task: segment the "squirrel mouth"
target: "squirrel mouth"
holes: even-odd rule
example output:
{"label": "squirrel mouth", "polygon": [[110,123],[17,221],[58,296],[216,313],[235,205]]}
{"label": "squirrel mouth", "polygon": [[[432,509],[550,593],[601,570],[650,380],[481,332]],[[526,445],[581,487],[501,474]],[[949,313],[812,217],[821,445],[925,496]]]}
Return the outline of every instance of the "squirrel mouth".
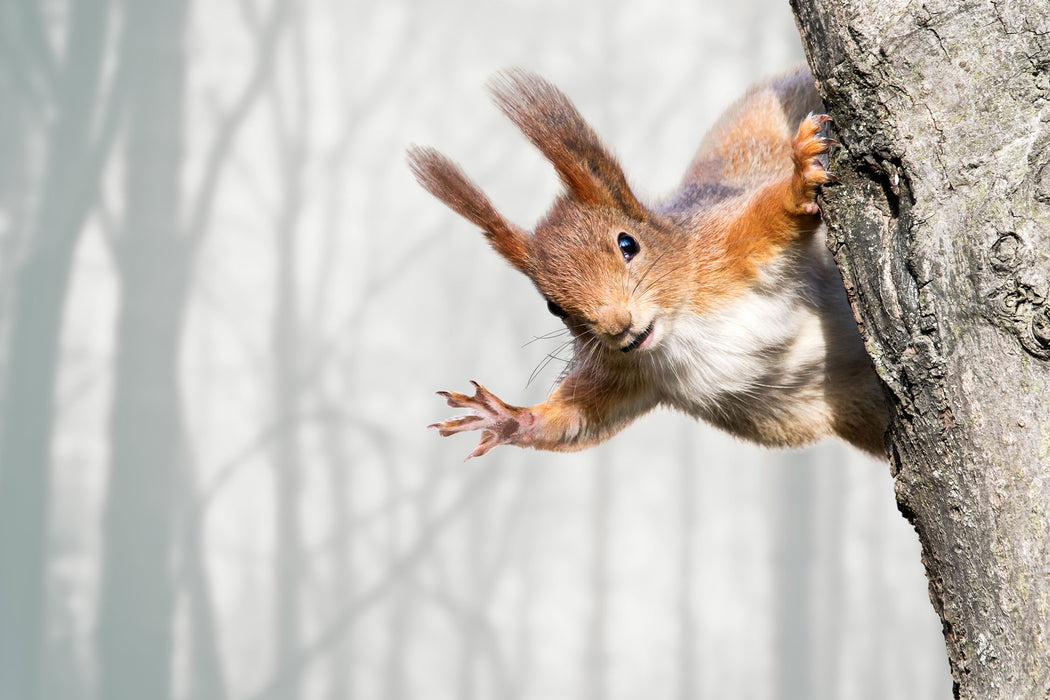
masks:
{"label": "squirrel mouth", "polygon": [[640,347],[650,336],[654,330],[655,318],[645,330],[640,333],[631,343],[621,348],[621,352],[627,353]]}

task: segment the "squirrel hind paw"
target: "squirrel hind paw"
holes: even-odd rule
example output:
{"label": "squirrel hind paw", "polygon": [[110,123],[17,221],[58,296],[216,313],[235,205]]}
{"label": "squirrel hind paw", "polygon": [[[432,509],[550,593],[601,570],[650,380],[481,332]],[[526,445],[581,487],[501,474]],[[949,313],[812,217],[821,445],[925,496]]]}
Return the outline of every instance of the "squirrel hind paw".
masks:
{"label": "squirrel hind paw", "polygon": [[816,203],[817,188],[823,184],[837,182],[838,178],[827,170],[821,157],[839,142],[820,134],[825,124],[831,120],[831,116],[824,114],[817,115],[811,114],[800,123],[796,134],[792,140],[792,152],[794,167],[793,184],[792,189],[795,201],[795,209],[798,214],[811,215],[819,214],[819,209]]}

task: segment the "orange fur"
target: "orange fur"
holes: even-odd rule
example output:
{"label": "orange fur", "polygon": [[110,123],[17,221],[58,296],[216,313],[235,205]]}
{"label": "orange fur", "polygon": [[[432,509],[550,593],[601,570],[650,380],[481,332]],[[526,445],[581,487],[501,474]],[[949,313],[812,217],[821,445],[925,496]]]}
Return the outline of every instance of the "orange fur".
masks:
{"label": "orange fur", "polygon": [[434,149],[414,147],[409,152],[410,165],[419,182],[430,192],[441,199],[460,215],[481,227],[496,251],[520,271],[529,274],[529,262],[531,257],[528,251],[529,235],[522,229],[504,219],[478,187],[466,177],[457,165]]}
{"label": "orange fur", "polygon": [[498,106],[549,160],[572,195],[582,204],[616,208],[639,220],[645,220],[648,214],[632,193],[620,168],[597,136],[568,99],[553,85],[539,76],[520,70],[509,70],[495,76],[488,86]]}
{"label": "orange fur", "polygon": [[814,232],[820,224],[819,211],[815,202],[816,187],[828,181],[829,175],[816,159],[827,151],[829,140],[817,136],[820,126],[827,118],[810,116],[803,120],[791,144],[792,148],[786,158],[791,158],[792,170],[780,178],[760,187],[734,215],[723,222],[726,260],[734,263],[741,278],[752,279],[764,264],[777,255],[790,243],[800,237]]}

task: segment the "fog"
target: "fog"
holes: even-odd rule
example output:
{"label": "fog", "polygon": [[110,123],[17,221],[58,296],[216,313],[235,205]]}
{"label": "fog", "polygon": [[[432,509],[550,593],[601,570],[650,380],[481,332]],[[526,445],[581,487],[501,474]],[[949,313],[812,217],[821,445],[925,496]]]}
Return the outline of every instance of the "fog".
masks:
{"label": "fog", "polygon": [[417,186],[404,160],[410,144],[432,145],[458,160],[510,220],[530,228],[559,190],[554,171],[488,100],[483,83],[494,71],[514,65],[534,69],[562,88],[617,154],[639,195],[661,195],[676,184],[706,128],[748,85],[803,58],[788,3],[760,0],[734,2],[363,2],[335,0],[10,0],[0,13],[0,698],[14,700],[204,699],[527,700],[946,698],[952,693],[939,622],[930,605],[916,534],[896,510],[889,467],[834,441],[798,453],[760,450],[671,411],[657,411],[596,449],[565,455],[504,447],[466,463],[473,436],[442,438],[424,426],[452,415],[435,390],[466,391],[474,378],[514,405],[541,401],[565,365],[556,340],[542,338],[559,326],[527,280],[492,253],[476,229]]}

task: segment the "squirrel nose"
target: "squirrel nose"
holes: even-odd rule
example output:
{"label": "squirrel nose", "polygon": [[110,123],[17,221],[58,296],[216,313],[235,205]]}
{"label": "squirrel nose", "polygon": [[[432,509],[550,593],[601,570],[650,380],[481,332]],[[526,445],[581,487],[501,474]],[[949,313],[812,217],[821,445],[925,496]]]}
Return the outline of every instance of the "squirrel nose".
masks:
{"label": "squirrel nose", "polygon": [[630,329],[632,321],[631,313],[627,308],[617,305],[609,305],[599,308],[597,314],[597,325],[601,331],[611,336],[617,337],[626,334]]}

